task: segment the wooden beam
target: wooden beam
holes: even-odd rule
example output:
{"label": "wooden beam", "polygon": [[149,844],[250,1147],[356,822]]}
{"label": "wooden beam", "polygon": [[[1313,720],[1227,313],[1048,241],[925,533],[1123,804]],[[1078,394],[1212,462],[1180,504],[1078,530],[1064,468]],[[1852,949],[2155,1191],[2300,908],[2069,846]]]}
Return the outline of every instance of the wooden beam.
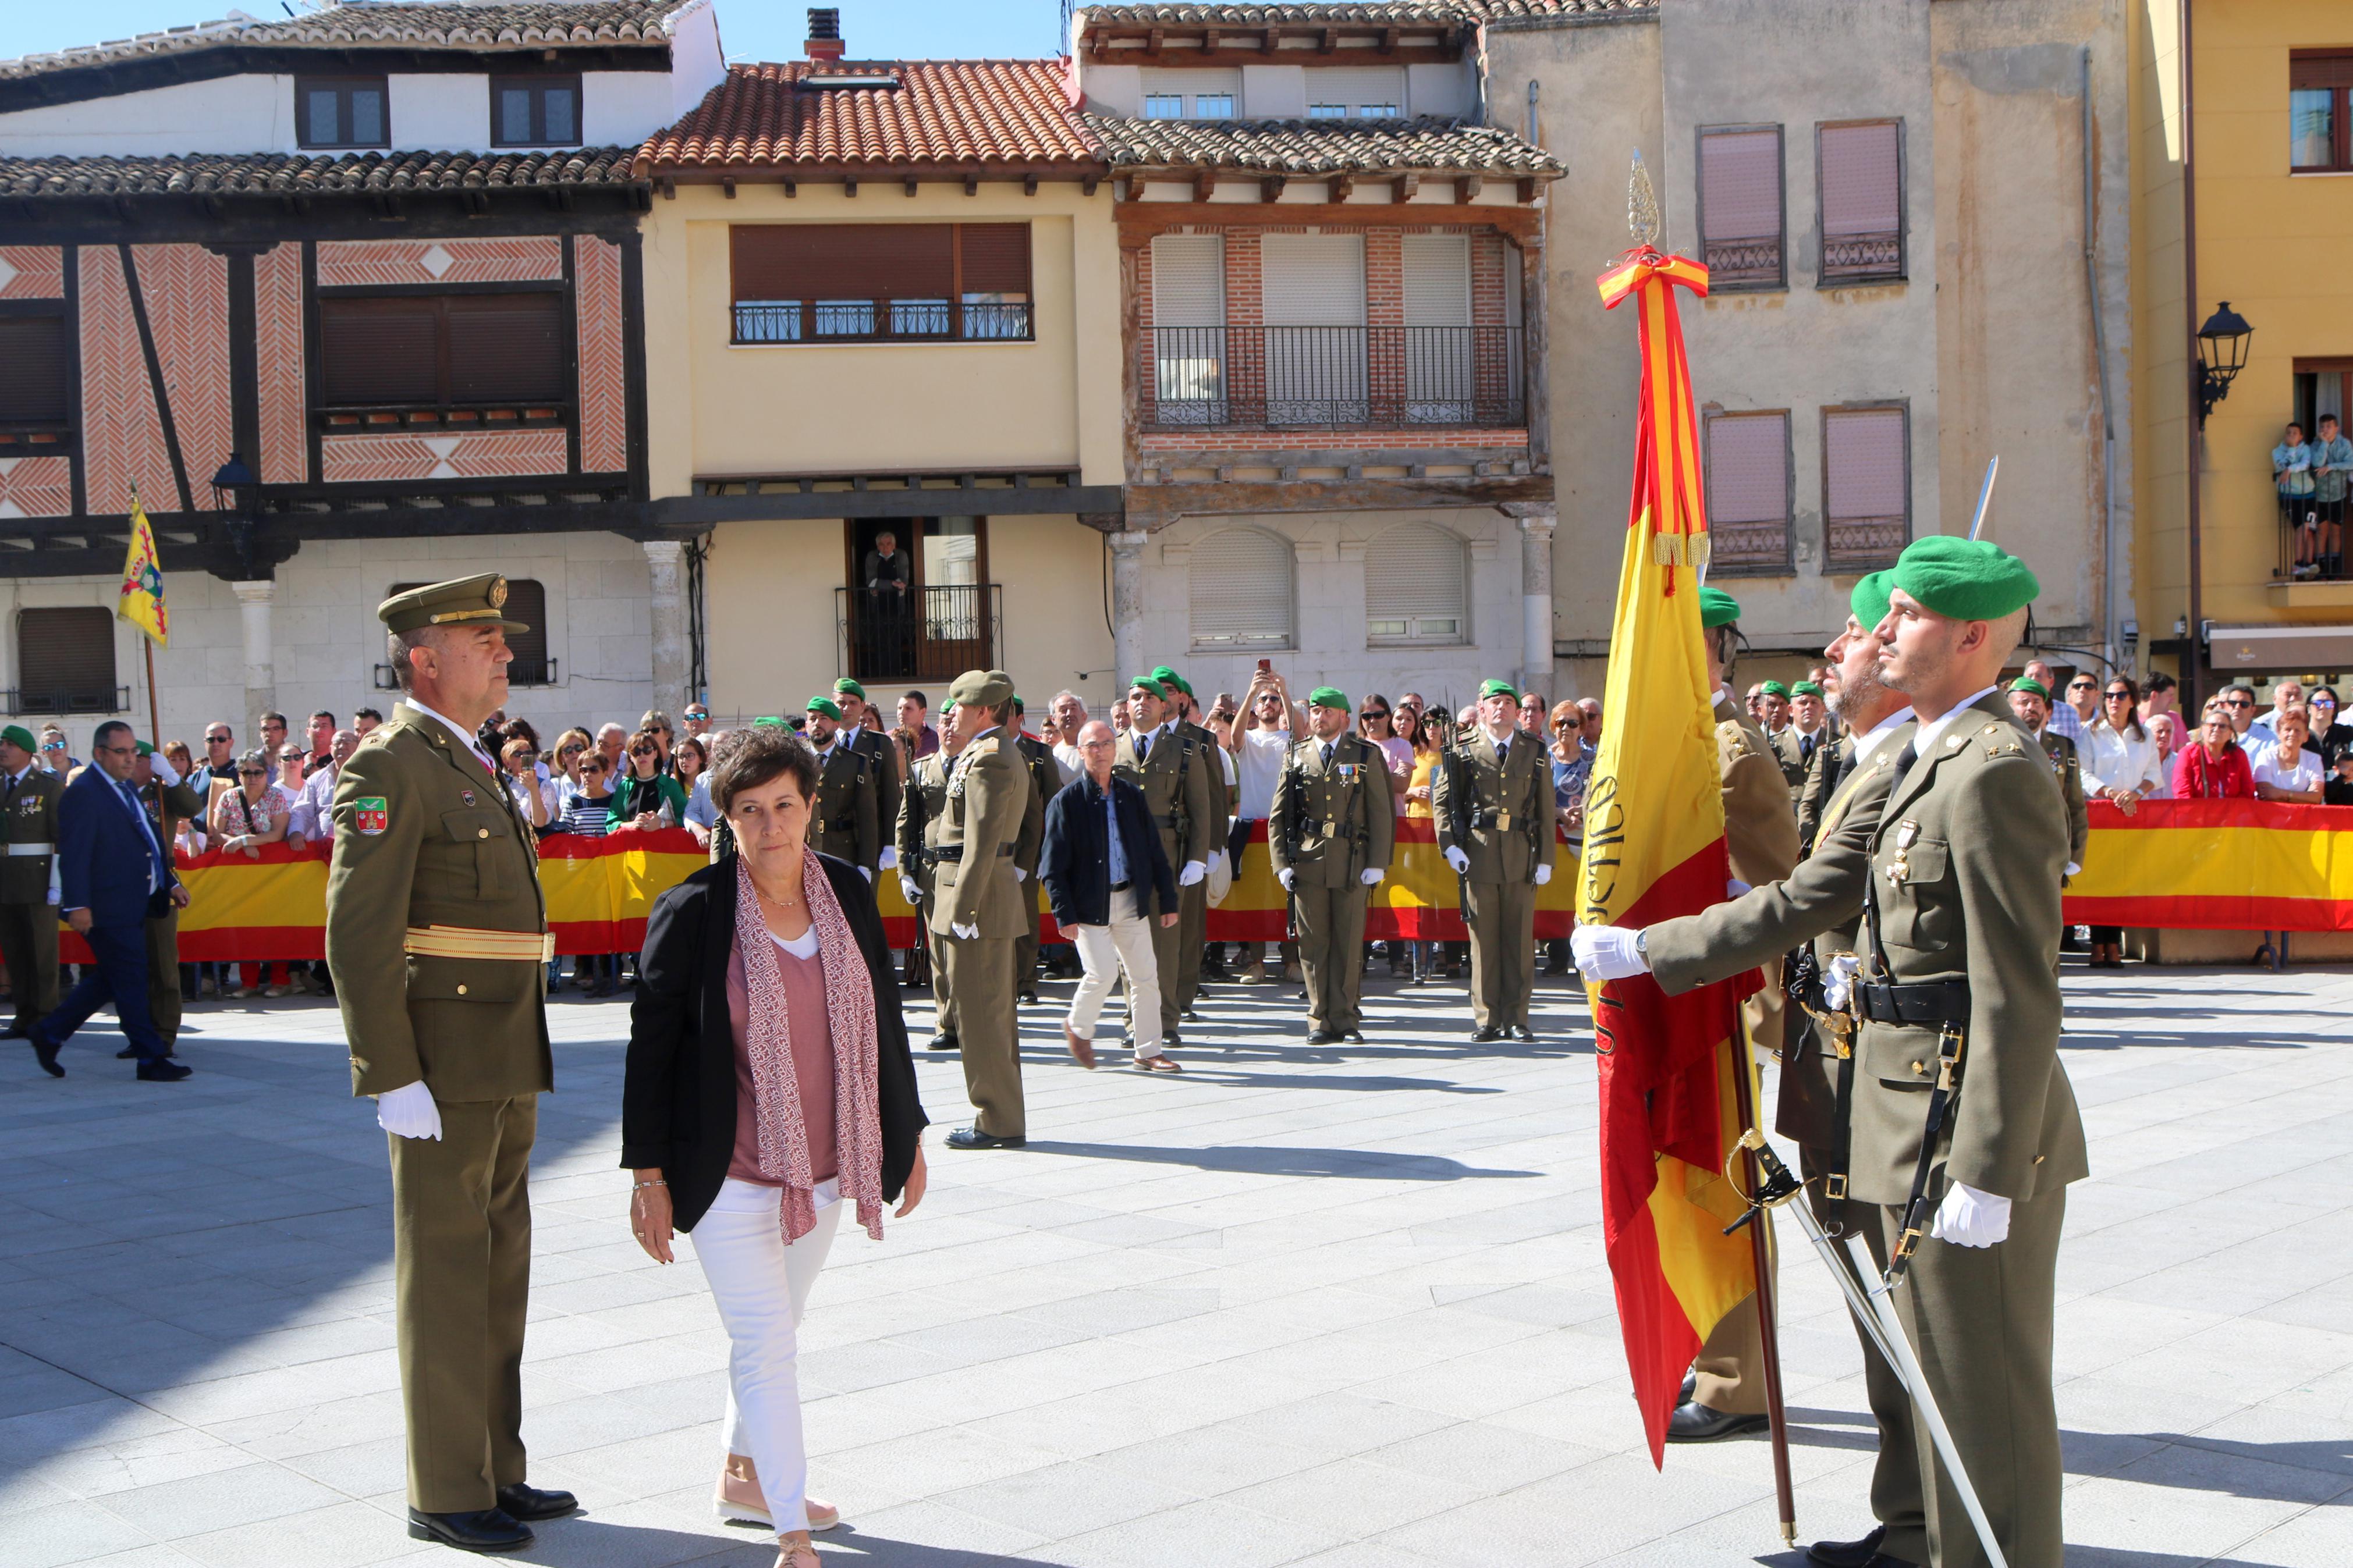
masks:
{"label": "wooden beam", "polygon": [[735,179],[732,176],[724,176],[720,180],[725,199],[732,200],[735,199],[737,195]]}
{"label": "wooden beam", "polygon": [[919,183],[914,177],[908,177],[903,182],[903,187],[905,195],[910,198],[917,197]]}
{"label": "wooden beam", "polygon": [[1542,183],[1533,177],[1524,177],[1518,180],[1516,186],[1516,200],[1525,204],[1536,201]]}
{"label": "wooden beam", "polygon": [[1473,201],[1483,187],[1483,181],[1479,175],[1459,176],[1453,182],[1454,200],[1457,205],[1467,205]]}
{"label": "wooden beam", "polygon": [[1419,174],[1409,173],[1398,175],[1393,182],[1393,200],[1399,205],[1409,203],[1418,193],[1421,182]]}
{"label": "wooden beam", "polygon": [[657,181],[656,184],[664,199],[673,201],[676,197],[676,184],[674,181],[666,177]]}
{"label": "wooden beam", "polygon": [[1347,202],[1354,191],[1356,181],[1354,175],[1342,174],[1333,176],[1328,183],[1328,195],[1331,202],[1335,205]]}
{"label": "wooden beam", "polygon": [[1287,176],[1278,174],[1262,176],[1260,181],[1261,202],[1271,204],[1278,201],[1287,183]]}
{"label": "wooden beam", "polygon": [[1326,56],[1334,54],[1336,50],[1338,42],[1338,33],[1336,28],[1326,26],[1321,30],[1318,52]]}
{"label": "wooden beam", "polygon": [[1193,201],[1197,204],[1208,204],[1210,200],[1217,184],[1217,170],[1206,168],[1196,170],[1193,178]]}
{"label": "wooden beam", "polygon": [[[1131,202],[1115,212],[1122,246],[1142,246],[1159,234],[1190,226],[1251,227],[1277,221],[1287,226],[1333,225],[1396,226],[1419,228],[1460,226],[1467,216],[1452,206],[1374,203],[1283,205],[1278,216],[1256,206],[1226,203]],[[1544,216],[1540,210],[1514,206],[1481,206],[1466,220],[1519,242],[1539,234]]]}
{"label": "wooden beam", "polygon": [[976,174],[965,173],[963,181],[964,194],[969,197],[976,195],[979,180]]}
{"label": "wooden beam", "polygon": [[1385,56],[1395,53],[1402,30],[1396,26],[1389,26],[1383,29],[1379,46],[1379,53]]}
{"label": "wooden beam", "polygon": [[844,181],[844,194],[846,197],[855,197],[858,193],[858,180],[854,177],[846,177]]}
{"label": "wooden beam", "polygon": [[1033,173],[1023,176],[1022,186],[1025,196],[1035,197],[1039,187],[1039,177]]}
{"label": "wooden beam", "polygon": [[784,196],[787,199],[796,199],[797,195],[797,181],[788,178],[782,182],[782,190]]}
{"label": "wooden beam", "polygon": [[1099,183],[1098,176],[1091,174],[1082,179],[1081,185],[1082,196],[1091,197],[1095,195]]}

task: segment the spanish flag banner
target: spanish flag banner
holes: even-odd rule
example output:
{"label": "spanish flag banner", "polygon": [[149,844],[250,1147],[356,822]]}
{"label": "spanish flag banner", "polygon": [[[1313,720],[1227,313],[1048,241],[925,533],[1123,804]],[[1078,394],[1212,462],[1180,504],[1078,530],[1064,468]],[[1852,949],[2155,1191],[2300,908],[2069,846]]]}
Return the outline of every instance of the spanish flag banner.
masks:
{"label": "spanish flag banner", "polygon": [[129,543],[118,603],[118,616],[133,624],[158,647],[168,647],[168,616],[156,540],[152,524],[135,491],[132,499]]}
{"label": "spanish flag banner", "polygon": [[[1639,315],[1642,365],[1631,507],[1610,644],[1604,729],[1587,795],[1585,851],[1577,919],[1585,923],[1641,927],[1704,909],[1725,897],[1729,865],[1698,590],[1708,543],[1692,396],[1673,289],[1706,294],[1705,268],[1642,246],[1600,278],[1604,306],[1632,300]],[[1631,1377],[1655,1465],[1683,1374],[1708,1332],[1756,1284],[1750,1238],[1721,1234],[1744,1206],[1725,1179],[1725,1160],[1741,1131],[1733,1072],[1754,1070],[1740,1049],[1739,1003],[1759,982],[1750,975],[1670,998],[1648,974],[1588,988],[1598,1034],[1604,1234]]]}

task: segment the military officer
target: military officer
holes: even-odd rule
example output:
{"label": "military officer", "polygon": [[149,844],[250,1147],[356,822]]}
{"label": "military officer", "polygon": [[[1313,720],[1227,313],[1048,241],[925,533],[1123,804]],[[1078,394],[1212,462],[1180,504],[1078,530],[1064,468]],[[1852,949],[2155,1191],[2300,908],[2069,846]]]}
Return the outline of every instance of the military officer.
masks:
{"label": "military officer", "polygon": [[[150,913],[144,921],[150,1002],[153,1022],[171,1055],[184,1015],[176,939],[181,909],[175,900],[164,900],[161,914]],[[153,745],[141,741],[131,783],[166,854],[170,854],[182,822],[201,816],[206,802],[164,763],[160,773]],[[128,1059],[136,1054],[128,1047],[117,1057]]]}
{"label": "military officer", "polygon": [[28,1038],[31,1025],[56,1008],[58,1001],[58,927],[55,845],[58,838],[58,804],[66,781],[38,765],[36,738],[25,727],[12,723],[0,731],[0,772],[6,779],[0,786],[0,845],[5,845],[5,858],[0,858],[0,963],[5,963],[13,994],[14,1019],[0,1038]]}
{"label": "military officer", "polygon": [[[1852,1017],[1824,997],[1820,975],[1853,965],[1870,847],[1903,750],[1915,730],[1909,701],[1877,678],[1882,648],[1873,632],[1887,613],[1893,573],[1866,575],[1852,590],[1847,627],[1825,650],[1834,668],[1838,710],[1853,764],[1820,815],[1820,831],[1804,860],[1788,876],[1695,916],[1666,921],[1641,931],[1582,926],[1572,936],[1581,972],[1595,984],[1650,970],[1671,995],[1773,962],[1787,949],[1810,940],[1816,969],[1797,994],[1806,1007],[1789,1016],[1774,1130],[1797,1142],[1815,1208],[1828,1226],[1861,1231],[1874,1247],[1880,1241],[1875,1212],[1848,1202],[1844,1127],[1854,1068]],[[1857,1324],[1863,1351],[1867,1397],[1881,1431],[1871,1496],[1878,1527],[1859,1541],[1817,1542],[1810,1556],[1827,1568],[1927,1563],[1926,1525],[1911,1402],[1903,1384]],[[1711,1351],[1735,1346],[1746,1360],[1741,1380],[1762,1379],[1753,1297],[1736,1307],[1708,1341]],[[1690,1434],[1704,1429],[1705,1407],[1685,1404],[1670,1425]]]}
{"label": "military officer", "polygon": [[1531,1040],[1535,889],[1550,880],[1554,843],[1550,768],[1541,740],[1517,732],[1518,693],[1509,681],[1493,678],[1481,686],[1477,728],[1434,775],[1432,807],[1439,844],[1446,860],[1463,879],[1463,910],[1472,952],[1471,991],[1477,1041],[1497,1041],[1509,1030]]}
{"label": "military officer", "polygon": [[1370,890],[1383,879],[1393,851],[1395,816],[1385,752],[1350,730],[1352,710],[1345,694],[1327,685],[1310,693],[1308,713],[1313,737],[1291,748],[1277,781],[1268,834],[1277,877],[1293,904],[1309,1002],[1310,1045],[1322,1045],[1361,1037],[1360,1002],[1366,923]]}
{"label": "military officer", "polygon": [[871,884],[878,868],[881,842],[878,766],[870,753],[841,742],[841,708],[832,699],[820,695],[810,698],[806,710],[806,735],[817,755],[820,771],[811,810],[808,842],[814,848],[856,866]]}
{"label": "military officer", "polygon": [[1781,768],[1793,806],[1800,800],[1815,753],[1832,738],[1824,715],[1822,686],[1811,680],[1800,680],[1790,687],[1790,722],[1770,738],[1773,752]]}
{"label": "military officer", "polygon": [[2049,689],[2031,677],[2021,677],[2010,683],[2008,703],[2013,716],[2041,745],[2062,791],[2068,819],[2068,853],[2062,880],[2078,874],[2088,840],[2088,813],[2075,742],[2048,728],[2052,710]]}
{"label": "military officer", "polygon": [[575,1511],[573,1496],[527,1485],[520,1383],[531,1253],[528,1167],[539,1094],[553,1087],[542,968],[552,949],[531,833],[475,733],[507,697],[508,632],[527,629],[504,616],[507,582],[495,573],[411,589],[379,606],[403,701],[344,763],[333,798],[334,841],[327,898],[326,952],[349,1044],[355,1095],[374,1096],[389,1140],[395,1220],[396,1317],[406,1420],[409,1535],[472,1550],[514,1550],[532,1542],[528,1522]]}
{"label": "military officer", "polygon": [[1016,847],[1037,808],[1034,786],[1008,737],[1013,687],[1002,670],[973,671],[957,678],[947,696],[957,726],[973,736],[951,768],[935,847],[935,889],[927,918],[932,931],[944,938],[942,960],[955,1000],[955,1015],[968,1096],[976,1111],[974,1122],[947,1135],[946,1145],[958,1150],[1020,1146],[1026,1142],[1026,1120],[1018,1047],[1018,1028],[1012,971],[1014,942],[1028,924],[1021,907],[1029,890],[1016,872]]}
{"label": "military officer", "polygon": [[867,699],[861,683],[844,676],[834,683],[834,699],[841,713],[840,739],[869,757],[874,768],[878,821],[883,841],[878,858],[879,869],[894,869],[898,860],[895,845],[891,842],[891,828],[898,816],[905,779],[900,772],[897,745],[890,734],[888,721]]}
{"label": "military officer", "polygon": [[[1226,784],[1224,750],[1213,733],[1198,721],[1198,707],[1188,682],[1170,666],[1161,665],[1151,673],[1168,694],[1176,731],[1191,743],[1194,756],[1206,781],[1208,798],[1208,853],[1204,858],[1205,869],[1226,856],[1233,793]],[[1176,1011],[1180,1016],[1194,1016],[1205,963],[1208,886],[1206,880],[1180,885],[1179,968],[1175,994]],[[1166,996],[1168,969],[1161,969]]]}
{"label": "military officer", "polygon": [[[1219,766],[1217,758],[1178,728],[1166,684],[1149,674],[1132,680],[1127,694],[1131,725],[1118,740],[1113,769],[1144,792],[1170,864],[1176,868],[1181,915],[1187,893],[1204,880],[1210,854],[1219,847],[1208,774]],[[1168,979],[1180,974],[1185,921],[1174,927],[1151,924],[1156,970],[1162,978],[1161,1001],[1164,1044],[1171,1047],[1180,1043],[1178,986]]]}
{"label": "military officer", "polygon": [[1035,1004],[1039,999],[1037,974],[1041,921],[1035,879],[1043,847],[1043,811],[1061,786],[1060,772],[1051,746],[1020,729],[1027,707],[1018,692],[1013,699],[1013,720],[1008,729],[1039,798],[1036,831],[1026,831],[1018,847],[1016,858],[1028,904],[1028,928],[1016,942],[1014,970],[1018,1000]]}
{"label": "military officer", "polygon": [[935,1031],[928,1048],[953,1049],[958,1047],[952,992],[943,949],[945,937],[931,930],[928,916],[934,892],[937,842],[944,816],[950,768],[965,745],[955,708],[945,708],[938,731],[940,749],[913,764],[896,825],[895,844],[902,896],[916,913],[919,938],[926,946],[935,1012]]}

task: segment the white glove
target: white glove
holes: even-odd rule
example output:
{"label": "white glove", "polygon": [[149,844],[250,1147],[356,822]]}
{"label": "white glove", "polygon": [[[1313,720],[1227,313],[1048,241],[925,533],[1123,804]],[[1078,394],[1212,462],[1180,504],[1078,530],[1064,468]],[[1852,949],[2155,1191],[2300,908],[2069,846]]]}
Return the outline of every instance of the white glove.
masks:
{"label": "white glove", "polygon": [[873,882],[874,874],[872,870],[860,866],[858,869],[870,885]]}
{"label": "white glove", "polygon": [[1278,880],[1283,889],[1287,893],[1293,890],[1295,874],[1292,868],[1282,868],[1277,871]]}
{"label": "white glove", "polygon": [[1583,979],[1590,984],[1630,977],[1649,972],[1647,956],[1636,949],[1640,931],[1609,926],[1579,924],[1571,931],[1572,953]]}
{"label": "white glove", "polygon": [[1831,1011],[1840,1011],[1845,1008],[1851,996],[1853,984],[1859,973],[1861,960],[1854,954],[1841,954],[1834,957],[1822,977],[1824,1001]]}
{"label": "white glove", "polygon": [[1549,862],[1537,865],[1534,879],[1536,886],[1543,886],[1548,884],[1554,868]]}
{"label": "white glove", "polygon": [[953,935],[964,940],[977,940],[979,936],[976,922],[971,925],[962,925],[952,922],[951,929]]}
{"label": "white glove", "polygon": [[377,1096],[377,1121],[381,1129],[402,1138],[441,1140],[442,1126],[438,1106],[427,1086],[420,1080]]}
{"label": "white glove", "polygon": [[60,905],[61,900],[61,891],[58,886],[53,885],[47,889],[47,904],[53,907]]}
{"label": "white glove", "polygon": [[1208,871],[1204,862],[1194,860],[1186,862],[1176,880],[1180,887],[1193,886],[1203,881]]}
{"label": "white glove", "polygon": [[181,781],[181,776],[163,753],[159,751],[151,755],[152,774],[166,788],[177,785]]}
{"label": "white glove", "polygon": [[1012,868],[1017,880],[1017,884],[1025,884],[1029,873],[1018,866]]}
{"label": "white glove", "polygon": [[904,901],[911,906],[918,904],[920,900],[920,888],[913,879],[902,874],[899,879]]}
{"label": "white glove", "polygon": [[1727,899],[1736,900],[1751,889],[1751,884],[1736,878],[1727,879]]}
{"label": "white glove", "polygon": [[1469,868],[1469,860],[1466,853],[1458,847],[1450,847],[1444,852],[1444,858],[1451,868],[1459,874],[1467,874]]}
{"label": "white glove", "polygon": [[2006,1240],[2010,1226],[2011,1199],[1987,1193],[1956,1181],[1951,1183],[1936,1215],[1931,1229],[1931,1237],[1967,1247],[1986,1247]]}
{"label": "white glove", "polygon": [[2070,860],[2065,866],[2063,873],[2065,877],[2072,878],[2080,874],[2081,870],[2080,864]]}
{"label": "white glove", "polygon": [[886,870],[894,869],[898,864],[898,858],[895,846],[886,846],[881,849],[878,862],[879,868]]}
{"label": "white glove", "polygon": [[1377,885],[1384,879],[1385,871],[1378,868],[1368,868],[1360,872],[1360,880],[1363,886],[1369,888]]}

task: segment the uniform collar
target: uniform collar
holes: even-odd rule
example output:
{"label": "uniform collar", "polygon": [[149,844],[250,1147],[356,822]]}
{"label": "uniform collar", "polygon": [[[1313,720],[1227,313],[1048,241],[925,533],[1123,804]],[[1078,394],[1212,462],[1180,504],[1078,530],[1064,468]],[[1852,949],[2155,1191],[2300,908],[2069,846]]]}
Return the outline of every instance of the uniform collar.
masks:
{"label": "uniform collar", "polygon": [[1859,765],[1868,762],[1895,731],[1914,721],[1915,716],[1907,705],[1897,710],[1864,733],[1856,737],[1854,743],[1854,762]]}
{"label": "uniform collar", "polygon": [[1984,699],[1996,691],[1997,686],[1988,685],[1953,706],[1948,711],[1924,723],[1914,742],[1915,752],[1921,755],[1927,755],[1930,750],[1954,724],[1957,722]]}
{"label": "uniform collar", "polygon": [[467,746],[470,751],[479,758],[484,755],[473,734],[416,698],[413,694],[405,694],[402,701],[415,711],[438,722]]}

